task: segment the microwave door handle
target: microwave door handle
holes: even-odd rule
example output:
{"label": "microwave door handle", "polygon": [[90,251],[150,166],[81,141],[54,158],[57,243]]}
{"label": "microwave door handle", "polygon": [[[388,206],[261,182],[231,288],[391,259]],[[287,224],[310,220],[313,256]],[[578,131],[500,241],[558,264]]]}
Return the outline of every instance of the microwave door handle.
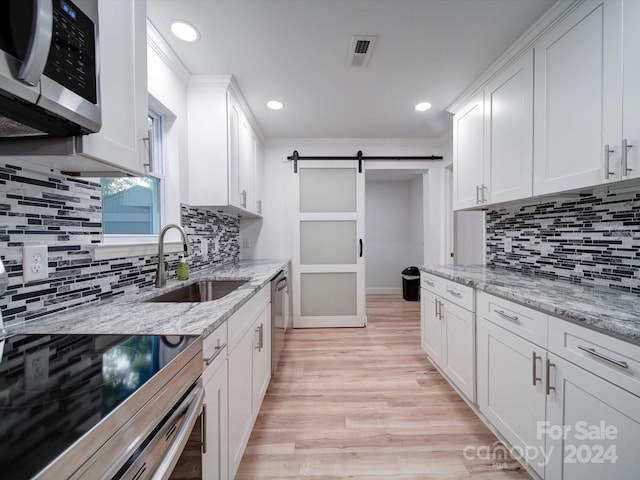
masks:
{"label": "microwave door handle", "polygon": [[53,27],[53,12],[51,0],[34,0],[34,18],[32,20],[33,29],[25,58],[18,73],[18,78],[28,84],[34,86],[38,85],[40,78],[44,71],[49,54],[51,43]]}

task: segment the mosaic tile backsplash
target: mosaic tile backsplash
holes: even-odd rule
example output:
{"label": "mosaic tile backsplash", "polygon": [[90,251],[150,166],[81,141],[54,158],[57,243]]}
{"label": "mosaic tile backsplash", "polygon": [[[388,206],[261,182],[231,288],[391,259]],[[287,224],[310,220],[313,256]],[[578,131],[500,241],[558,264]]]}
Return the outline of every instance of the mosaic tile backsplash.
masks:
{"label": "mosaic tile backsplash", "polygon": [[[0,307],[5,324],[31,320],[84,303],[134,292],[154,283],[157,255],[131,257],[104,261],[93,261],[85,245],[100,242],[102,238],[102,194],[100,184],[84,179],[55,177],[21,168],[19,161],[0,163],[0,255],[11,280],[6,294],[0,300]],[[181,210],[182,222],[193,246],[194,254],[189,260],[192,272],[217,264],[237,262],[239,258],[239,219],[183,205]],[[22,276],[22,248],[24,244],[47,244],[48,250],[49,278],[24,284]],[[170,277],[174,276],[179,253],[165,255],[170,263]]]}
{"label": "mosaic tile backsplash", "polygon": [[[599,193],[578,195],[570,199],[555,200],[535,205],[510,207],[488,211],[486,216],[487,230],[487,264],[570,281],[587,285],[598,285],[631,292],[640,293],[640,194],[632,191],[615,193]],[[505,238],[512,238],[512,253],[505,253]]]}

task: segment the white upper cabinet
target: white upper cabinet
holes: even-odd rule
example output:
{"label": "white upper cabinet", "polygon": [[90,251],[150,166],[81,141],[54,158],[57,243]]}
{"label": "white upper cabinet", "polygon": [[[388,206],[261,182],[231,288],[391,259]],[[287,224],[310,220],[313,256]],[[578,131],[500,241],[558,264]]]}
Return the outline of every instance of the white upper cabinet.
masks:
{"label": "white upper cabinet", "polygon": [[116,167],[122,167],[125,171],[142,173],[146,172],[144,164],[148,162],[147,151],[144,140],[148,135],[147,54],[146,13],[146,2],[130,1],[99,1],[100,66],[100,81],[102,120],[102,127],[99,133],[78,137],[77,144],[78,151],[87,156],[104,161]]}
{"label": "white upper cabinet", "polygon": [[455,114],[453,121],[453,158],[454,180],[454,209],[462,209],[476,206],[482,203],[483,187],[483,175],[485,158],[484,153],[484,94],[482,91],[477,94]]}
{"label": "white upper cabinet", "polygon": [[259,217],[260,213],[257,195],[257,186],[262,179],[256,177],[256,152],[261,151],[260,138],[250,120],[251,114],[239,99],[241,95],[230,76],[217,76],[197,75],[191,77],[188,90],[188,115],[189,127],[188,138],[189,160],[189,201],[191,205],[216,208],[221,211],[246,217]]}
{"label": "white upper cabinet", "polygon": [[[624,149],[624,143],[619,144],[622,158],[620,171],[622,179],[635,178],[640,177],[640,27],[640,1],[625,1],[623,5],[623,102],[623,129],[622,140],[627,143]],[[625,152],[627,156],[625,164]]]}
{"label": "white upper cabinet", "polygon": [[559,23],[534,46],[535,61],[534,146],[534,195],[551,193],[600,184],[620,179],[621,100],[622,16],[620,0],[586,1]]}
{"label": "white upper cabinet", "polygon": [[533,52],[529,51],[493,79],[454,116],[454,147],[453,151],[454,171],[454,210],[469,208],[528,197],[532,195],[533,119]]}
{"label": "white upper cabinet", "polygon": [[503,202],[528,197],[532,195],[533,129],[533,52],[529,51],[489,83],[485,88],[485,149],[484,158],[486,159],[484,173],[485,195],[484,199],[488,203]]}

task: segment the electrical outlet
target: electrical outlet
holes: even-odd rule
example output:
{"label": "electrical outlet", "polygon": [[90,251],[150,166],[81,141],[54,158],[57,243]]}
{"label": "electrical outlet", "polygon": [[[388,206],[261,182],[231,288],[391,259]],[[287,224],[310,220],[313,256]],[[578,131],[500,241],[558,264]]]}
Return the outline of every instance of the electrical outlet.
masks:
{"label": "electrical outlet", "polygon": [[202,238],[201,241],[200,245],[200,249],[201,255],[205,257],[209,255],[209,240],[206,238]]}
{"label": "electrical outlet", "polygon": [[31,390],[47,382],[49,375],[49,346],[42,346],[35,352],[25,354],[24,361],[24,374],[26,390]]}
{"label": "electrical outlet", "polygon": [[27,246],[26,244],[23,248],[23,278],[25,283],[31,281],[48,278],[48,250],[46,245]]}
{"label": "electrical outlet", "polygon": [[250,248],[250,239],[246,237],[245,236],[242,240],[242,248]]}
{"label": "electrical outlet", "polygon": [[512,251],[512,238],[510,237],[505,237],[504,240],[504,249],[505,253],[511,253]]}

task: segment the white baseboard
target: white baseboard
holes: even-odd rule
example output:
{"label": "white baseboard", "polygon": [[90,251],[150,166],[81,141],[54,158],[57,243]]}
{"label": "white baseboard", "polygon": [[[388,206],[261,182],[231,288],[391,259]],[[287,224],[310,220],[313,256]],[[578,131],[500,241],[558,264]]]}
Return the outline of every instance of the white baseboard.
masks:
{"label": "white baseboard", "polygon": [[402,288],[367,288],[366,290],[366,294],[368,295],[385,294],[401,294],[402,292]]}

